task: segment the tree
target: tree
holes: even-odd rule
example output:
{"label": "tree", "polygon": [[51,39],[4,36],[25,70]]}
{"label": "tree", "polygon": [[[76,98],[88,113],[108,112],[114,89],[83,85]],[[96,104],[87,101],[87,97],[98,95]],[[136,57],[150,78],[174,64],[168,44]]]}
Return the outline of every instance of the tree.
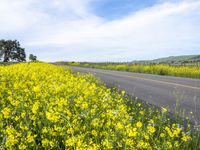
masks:
{"label": "tree", "polygon": [[26,61],[26,58],[25,49],[20,47],[20,43],[16,40],[0,40],[0,58],[4,58],[3,59],[4,62],[13,61],[21,62],[22,61]]}
{"label": "tree", "polygon": [[32,54],[29,55],[29,60],[32,61],[37,61],[37,56],[36,56]]}
{"label": "tree", "polygon": [[1,60],[4,54],[5,48],[4,50],[5,40],[1,40],[0,43],[0,60]]}

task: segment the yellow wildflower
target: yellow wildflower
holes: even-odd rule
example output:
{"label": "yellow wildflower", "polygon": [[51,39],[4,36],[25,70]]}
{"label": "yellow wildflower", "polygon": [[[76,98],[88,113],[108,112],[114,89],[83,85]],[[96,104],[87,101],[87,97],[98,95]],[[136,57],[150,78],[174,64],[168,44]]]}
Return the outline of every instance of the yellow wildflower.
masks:
{"label": "yellow wildflower", "polygon": [[22,144],[21,144],[18,146],[19,150],[25,150],[27,148],[26,145]]}
{"label": "yellow wildflower", "polygon": [[154,133],[156,131],[155,127],[151,126],[148,126],[147,128],[149,133]]}
{"label": "yellow wildflower", "polygon": [[136,124],[137,127],[140,128],[142,127],[142,122],[138,121]]}
{"label": "yellow wildflower", "polygon": [[1,111],[3,113],[4,117],[5,118],[9,118],[11,111],[11,109],[7,107],[5,108]]}

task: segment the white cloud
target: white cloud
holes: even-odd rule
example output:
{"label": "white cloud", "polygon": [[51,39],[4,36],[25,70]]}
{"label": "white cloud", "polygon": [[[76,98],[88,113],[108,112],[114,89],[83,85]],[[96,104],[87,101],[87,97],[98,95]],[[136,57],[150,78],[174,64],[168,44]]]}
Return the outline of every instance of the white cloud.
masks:
{"label": "white cloud", "polygon": [[[29,32],[24,40],[26,46],[32,48],[39,47],[44,49],[41,59],[46,60],[50,60],[69,59],[86,60],[90,61],[101,60],[124,60],[154,58],[167,55],[185,54],[190,53],[189,50],[200,48],[200,1],[198,0],[193,1],[189,0],[182,1],[175,3],[171,3],[171,2],[158,4],[150,8],[144,9],[118,20],[106,21],[92,13],[89,10],[91,0],[54,0],[50,1],[44,0],[34,0],[34,8],[29,8],[33,4],[33,0],[21,0],[20,3],[13,3],[7,16],[9,16],[4,21],[0,21],[0,33],[3,31],[10,31],[27,28],[33,29]],[[48,58],[44,58],[49,51],[46,47],[50,47],[55,48],[59,48],[60,50],[52,50],[52,55],[48,54]],[[2,0],[0,3],[0,11],[2,8],[2,3],[5,7],[2,12],[6,12],[6,5],[8,0]],[[51,14],[54,12],[61,14],[61,18],[59,20],[55,15]],[[10,20],[17,18],[18,21],[14,22],[14,26]],[[49,2],[47,7],[44,3],[41,2]],[[2,24],[6,27],[1,30]],[[23,9],[20,11],[15,11],[21,8]],[[75,16],[71,18],[68,16]],[[12,0],[16,2],[18,0]]]}
{"label": "white cloud", "polygon": [[88,6],[92,0],[83,0],[85,1],[81,0],[53,0],[52,4],[58,9],[64,11],[68,10],[69,12],[74,13],[79,16],[82,17],[87,16],[89,15],[88,10],[87,11]]}
{"label": "white cloud", "polygon": [[25,30],[26,28],[39,22],[46,14],[36,11],[32,10],[34,9],[30,7],[34,2],[34,0],[1,0],[0,3],[0,33],[10,33],[15,32],[21,30]]}
{"label": "white cloud", "polygon": [[91,0],[83,0],[85,1],[79,0],[1,0],[0,3],[0,33],[16,32],[20,30],[22,31],[27,29],[30,28],[37,28],[42,25],[47,26],[53,26],[56,21],[59,21],[58,16],[60,14],[62,18],[67,20],[71,20],[75,18],[82,18],[86,17],[90,15],[87,11],[87,9],[88,5]]}

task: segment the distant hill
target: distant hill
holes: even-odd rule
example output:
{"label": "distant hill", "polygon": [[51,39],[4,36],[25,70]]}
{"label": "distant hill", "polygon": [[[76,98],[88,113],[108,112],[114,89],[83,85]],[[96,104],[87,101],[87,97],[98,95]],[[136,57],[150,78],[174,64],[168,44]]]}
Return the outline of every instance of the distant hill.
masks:
{"label": "distant hill", "polygon": [[173,56],[161,58],[152,60],[136,61],[132,61],[132,63],[142,63],[140,64],[147,63],[162,63],[173,64],[188,63],[196,62],[200,62],[200,55],[184,55],[180,56]]}
{"label": "distant hill", "polygon": [[200,62],[200,55],[186,55],[182,56],[172,56],[163,58],[157,59],[150,61],[153,62],[157,63],[166,62],[167,64],[167,62],[171,63],[169,62],[176,62],[191,61],[195,61],[199,60]]}

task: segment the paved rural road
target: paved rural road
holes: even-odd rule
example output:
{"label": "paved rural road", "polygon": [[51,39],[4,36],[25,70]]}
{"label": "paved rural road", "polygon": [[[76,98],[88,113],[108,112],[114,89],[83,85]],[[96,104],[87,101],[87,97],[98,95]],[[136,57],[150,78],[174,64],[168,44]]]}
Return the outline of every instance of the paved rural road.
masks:
{"label": "paved rural road", "polygon": [[74,71],[83,72],[87,72],[92,73],[99,77],[103,81],[107,84],[117,87],[126,91],[128,94],[139,97],[141,99],[147,101],[152,104],[161,107],[167,107],[173,110],[176,104],[176,101],[179,100],[181,108],[185,110],[187,114],[192,111],[194,113],[195,117],[198,122],[200,121],[200,79],[193,79],[177,77],[163,76],[146,74],[134,73],[118,71],[112,71],[108,70],[96,69],[77,67],[71,67]]}

